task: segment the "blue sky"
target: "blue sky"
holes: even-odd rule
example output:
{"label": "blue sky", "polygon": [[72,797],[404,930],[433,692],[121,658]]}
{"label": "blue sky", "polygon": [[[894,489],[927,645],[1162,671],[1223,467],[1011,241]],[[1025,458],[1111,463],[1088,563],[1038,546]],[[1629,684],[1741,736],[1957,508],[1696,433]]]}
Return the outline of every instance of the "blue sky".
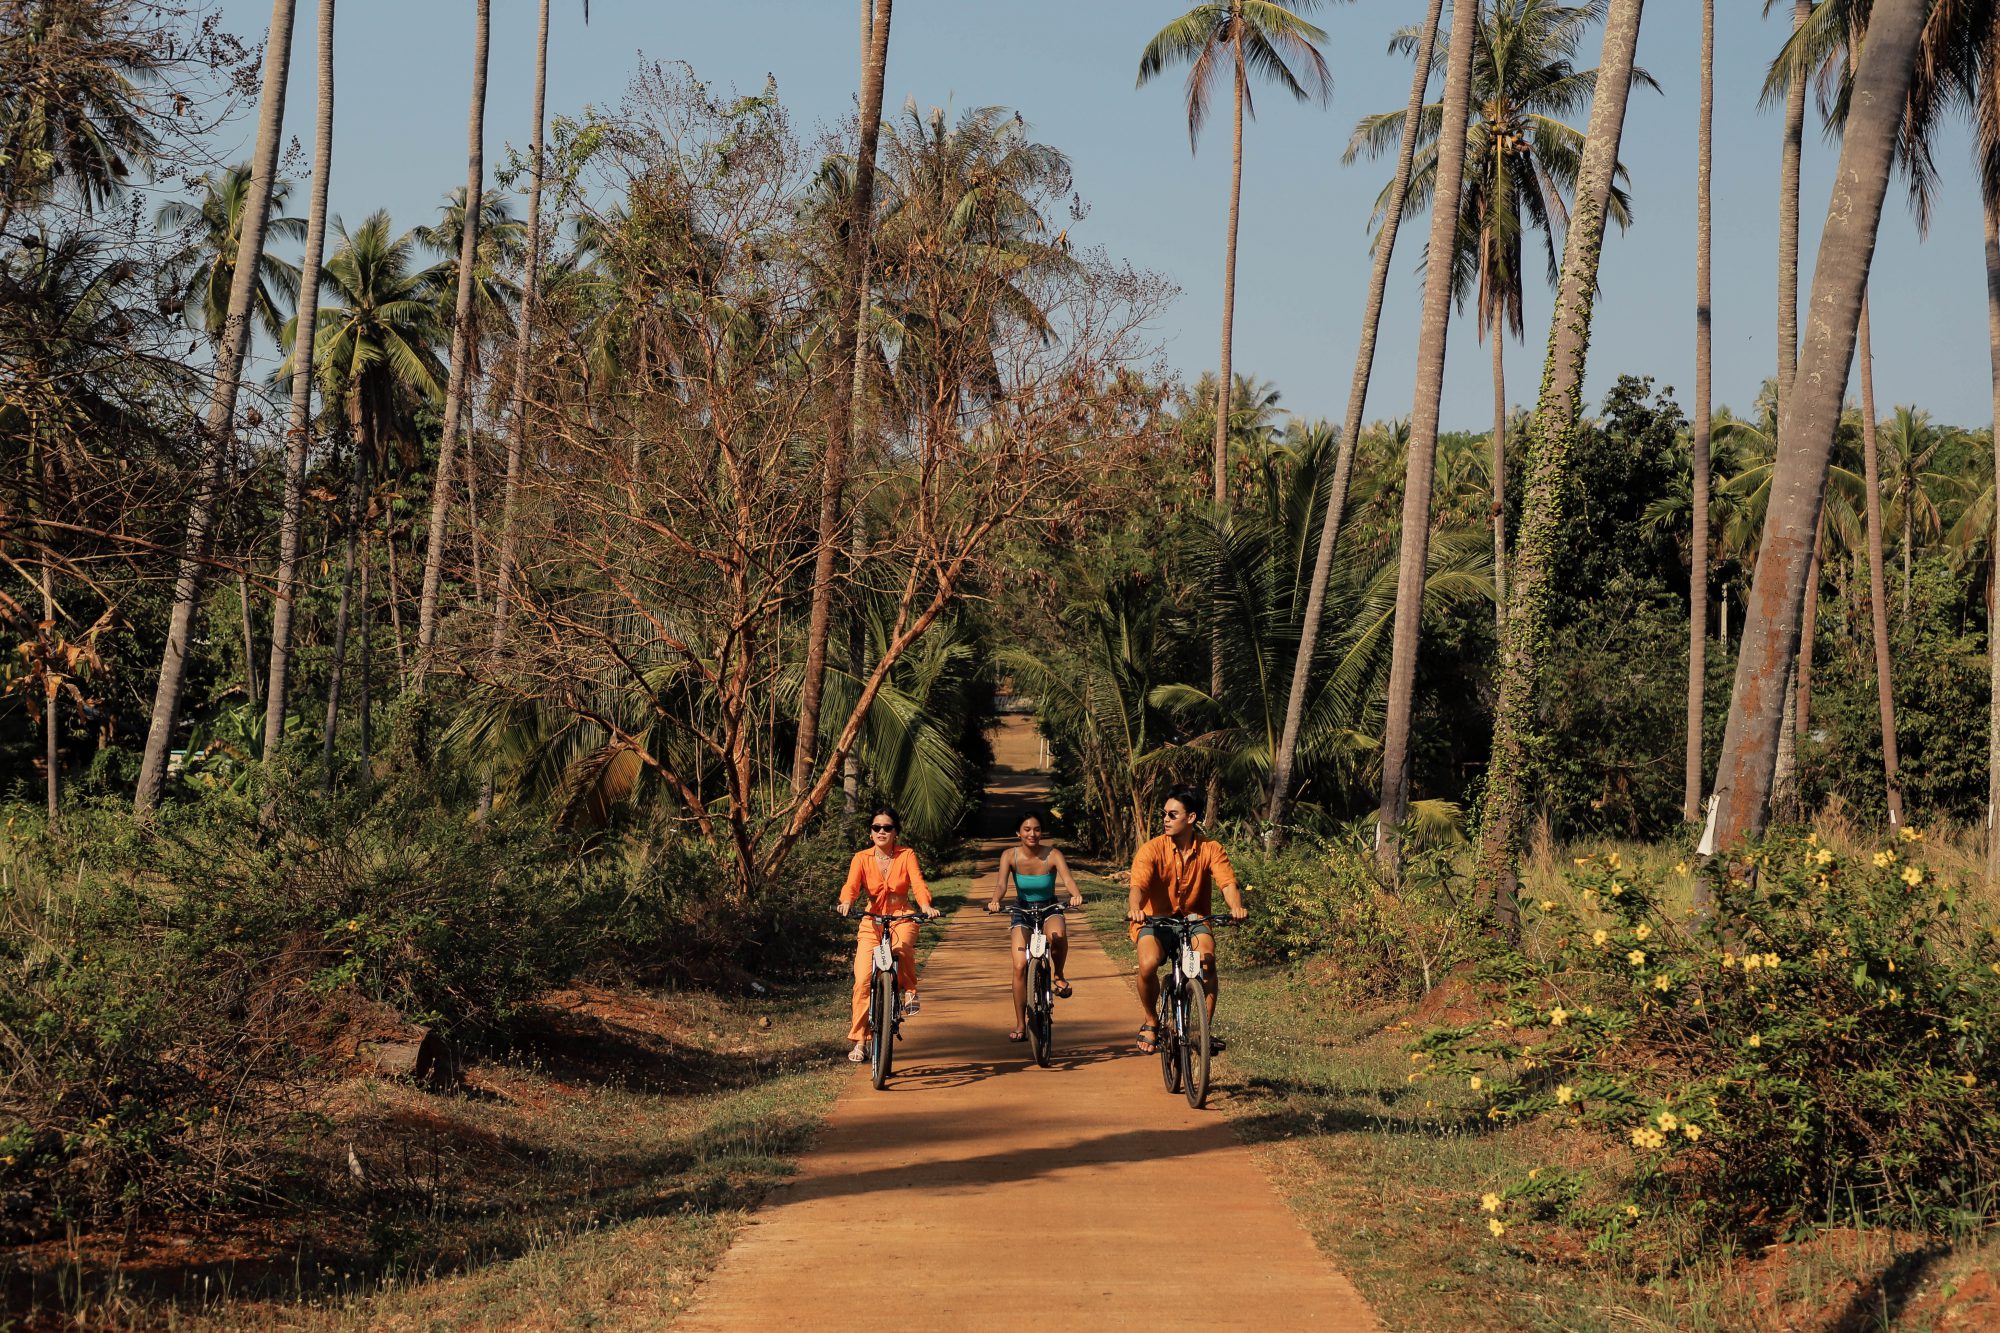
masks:
{"label": "blue sky", "polygon": [[[1137,55],[1152,33],[1187,6],[1150,0],[902,0],[894,15],[885,107],[1009,105],[1073,160],[1077,188],[1092,209],[1071,237],[1167,275],[1183,292],[1158,329],[1172,364],[1189,377],[1216,363],[1229,164],[1228,121],[1220,115],[1191,156],[1177,76],[1134,91]],[[1423,17],[1420,0],[1356,0],[1319,9],[1336,90],[1325,111],[1264,93],[1246,133],[1235,366],[1275,383],[1295,413],[1342,416],[1369,267],[1367,213],[1392,163],[1339,164],[1356,119],[1404,103],[1410,64],[1385,52],[1390,31]],[[550,113],[616,103],[639,58],[686,60],[704,81],[755,93],[770,73],[802,133],[851,110],[858,70],[858,0],[593,0],[587,28],[579,0],[557,0],[551,44]],[[1638,56],[1665,93],[1635,92],[1622,155],[1631,173],[1635,224],[1608,242],[1587,387],[1593,404],[1619,372],[1648,373],[1692,404],[1694,140],[1700,25],[1694,0],[1656,0],[1648,9]],[[444,191],[463,182],[472,0],[342,0],[332,209],[352,220],[386,206],[402,226],[432,220]],[[1913,401],[1948,421],[1977,426],[1991,421],[1979,213],[1961,128],[1938,155],[1949,174],[1929,236],[1921,242],[1896,186],[1881,231],[1872,290],[1878,410]],[[1786,31],[1748,3],[1719,3],[1714,211],[1715,402],[1746,410],[1775,362],[1777,111],[1757,107],[1762,72]],[[487,161],[528,139],[535,0],[494,0]],[[1407,416],[1412,392],[1422,230],[1405,228],[1389,291],[1367,416]],[[1444,424],[1482,431],[1492,419],[1489,354],[1458,321],[1447,366]],[[1508,344],[1509,402],[1533,400],[1551,296],[1539,280],[1529,289],[1527,344]],[[1804,290],[1830,186],[1835,152],[1809,123],[1803,207]],[[314,3],[300,0],[287,134],[311,146]],[[221,0],[225,23],[254,40],[270,15],[260,0]],[[254,127],[246,119],[217,141],[218,155],[242,158]]]}

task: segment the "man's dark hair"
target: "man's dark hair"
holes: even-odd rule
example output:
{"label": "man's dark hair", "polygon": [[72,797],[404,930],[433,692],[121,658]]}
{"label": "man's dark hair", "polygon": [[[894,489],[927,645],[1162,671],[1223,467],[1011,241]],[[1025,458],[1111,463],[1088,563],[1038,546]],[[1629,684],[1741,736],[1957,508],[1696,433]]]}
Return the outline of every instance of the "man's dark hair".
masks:
{"label": "man's dark hair", "polygon": [[1187,812],[1198,822],[1203,816],[1203,795],[1192,785],[1183,783],[1172,786],[1163,799],[1179,801]]}

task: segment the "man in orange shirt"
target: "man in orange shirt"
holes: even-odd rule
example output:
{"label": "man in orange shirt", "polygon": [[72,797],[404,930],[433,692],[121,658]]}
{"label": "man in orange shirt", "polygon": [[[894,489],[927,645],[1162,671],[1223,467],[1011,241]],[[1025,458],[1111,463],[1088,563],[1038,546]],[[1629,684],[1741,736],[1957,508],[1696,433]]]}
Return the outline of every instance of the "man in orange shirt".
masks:
{"label": "man in orange shirt", "polygon": [[[1134,856],[1128,896],[1128,920],[1137,951],[1139,1000],[1144,1017],[1137,1043],[1144,1054],[1155,1051],[1155,1010],[1159,988],[1157,972],[1173,941],[1157,928],[1142,931],[1145,916],[1209,916],[1213,888],[1220,888],[1236,921],[1248,916],[1226,851],[1218,841],[1201,836],[1202,797],[1189,785],[1176,785],[1163,802],[1164,834],[1143,844]],[[1213,935],[1205,923],[1194,932],[1194,947],[1201,953],[1207,1009],[1212,1023],[1219,989]],[[1226,1043],[1212,1038],[1211,1049],[1221,1050]]]}

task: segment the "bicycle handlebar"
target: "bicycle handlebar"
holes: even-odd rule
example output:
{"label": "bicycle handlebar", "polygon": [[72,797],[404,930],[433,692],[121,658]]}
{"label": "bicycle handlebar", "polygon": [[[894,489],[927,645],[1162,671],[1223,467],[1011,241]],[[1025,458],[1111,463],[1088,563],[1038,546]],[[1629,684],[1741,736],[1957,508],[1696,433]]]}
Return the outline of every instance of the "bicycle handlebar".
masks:
{"label": "bicycle handlebar", "polygon": [[1037,904],[1033,903],[1025,904],[1016,900],[1011,909],[1005,904],[998,908],[989,906],[986,910],[988,915],[999,915],[1010,910],[1019,911],[1026,915],[1039,917],[1066,914],[1067,904],[1056,902]]}
{"label": "bicycle handlebar", "polygon": [[1144,927],[1152,927],[1163,925],[1182,925],[1194,922],[1202,922],[1212,927],[1240,924],[1236,918],[1228,914],[1203,916],[1199,914],[1181,915],[1145,916],[1143,920]]}
{"label": "bicycle handlebar", "polygon": [[870,912],[844,913],[835,907],[834,914],[850,919],[872,920],[885,925],[908,921],[924,924],[942,916],[942,912],[935,912],[930,916],[915,912],[887,914],[881,914]]}

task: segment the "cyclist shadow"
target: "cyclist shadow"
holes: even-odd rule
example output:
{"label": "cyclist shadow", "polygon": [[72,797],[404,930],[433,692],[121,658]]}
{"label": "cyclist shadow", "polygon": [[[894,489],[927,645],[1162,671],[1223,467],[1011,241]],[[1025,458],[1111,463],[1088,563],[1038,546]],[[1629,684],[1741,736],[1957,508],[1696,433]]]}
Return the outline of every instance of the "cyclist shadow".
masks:
{"label": "cyclist shadow", "polygon": [[891,1088],[907,1090],[934,1090],[968,1086],[1006,1072],[1011,1067],[1007,1063],[995,1061],[969,1061],[964,1063],[944,1064],[927,1062],[899,1064],[891,1079]]}

